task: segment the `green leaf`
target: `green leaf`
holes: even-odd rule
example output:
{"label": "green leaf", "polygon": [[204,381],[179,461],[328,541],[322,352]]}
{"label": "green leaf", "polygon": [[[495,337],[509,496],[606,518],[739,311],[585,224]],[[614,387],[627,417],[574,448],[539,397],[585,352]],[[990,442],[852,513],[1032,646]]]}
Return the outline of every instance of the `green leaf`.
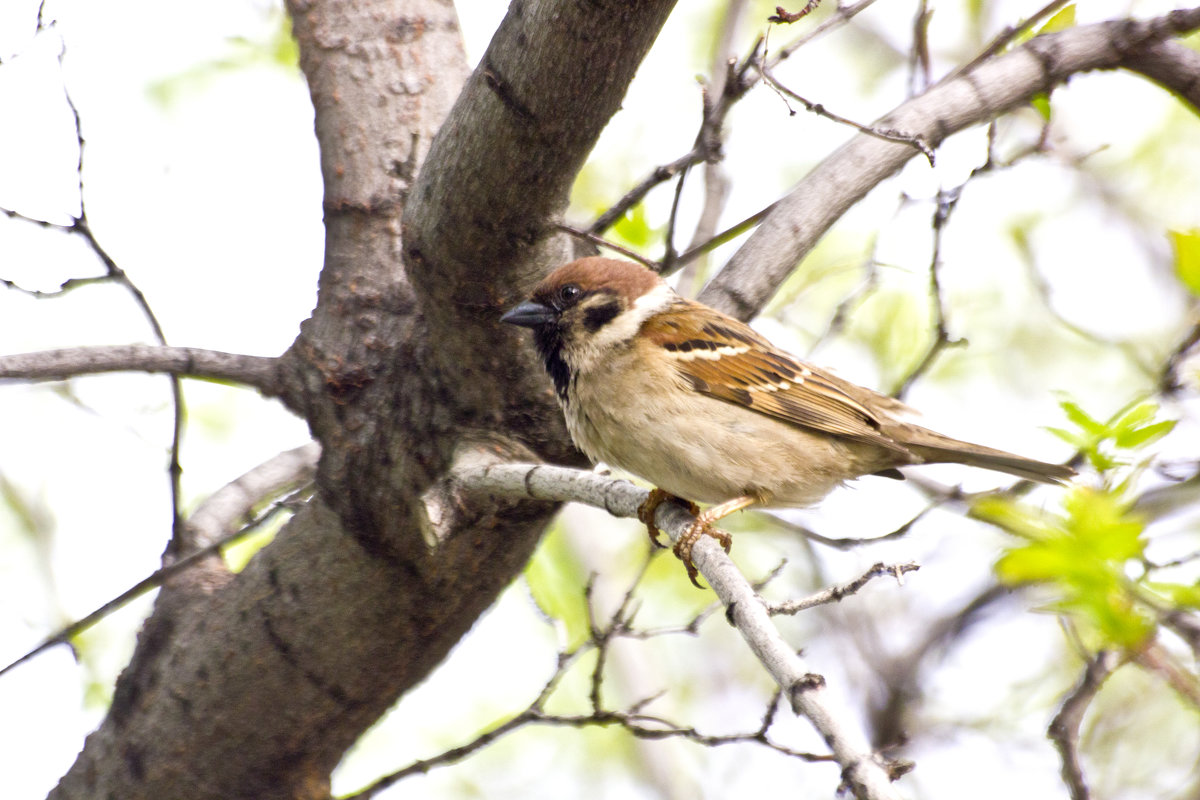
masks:
{"label": "green leaf", "polygon": [[1069,4],[1058,12],[1042,25],[1038,32],[1038,34],[1059,32],[1074,27],[1076,23],[1076,9],[1074,4]]}
{"label": "green leaf", "polygon": [[1155,582],[1145,582],[1145,587],[1168,600],[1171,604],[1177,607],[1196,609],[1200,609],[1200,584],[1186,584]]}
{"label": "green leaf", "polygon": [[1029,540],[1038,541],[1050,536],[1054,529],[1040,517],[1040,513],[1025,507],[1013,500],[998,496],[988,496],[977,500],[971,507],[969,514],[973,517],[994,525],[1013,535]]}
{"label": "green leaf", "polygon": [[1136,647],[1153,633],[1154,625],[1137,590],[1125,574],[1128,562],[1141,558],[1144,550],[1144,525],[1122,493],[1078,486],[1064,497],[1062,514],[1023,505],[1009,499],[989,498],[977,502],[971,509],[972,516],[991,522],[1027,540],[1001,555],[994,568],[999,580],[1008,585],[1043,584],[1058,595],[1051,608],[1074,619],[1092,637],[1099,637],[1099,646]]}
{"label": "green leaf", "polygon": [[1055,427],[1047,426],[1046,430],[1067,443],[1078,449],[1086,449],[1093,445],[1093,441],[1089,438],[1081,436],[1073,431]]}
{"label": "green leaf", "polygon": [[1192,294],[1200,296],[1200,229],[1195,229],[1188,231],[1168,231],[1175,257],[1174,267],[1176,275],[1179,279]]}
{"label": "green leaf", "polygon": [[616,222],[613,227],[614,232],[626,243],[634,249],[641,250],[646,249],[651,243],[654,233],[648,221],[644,204],[640,203],[631,209]]}
{"label": "green leaf", "polygon": [[1140,517],[1131,513],[1128,504],[1112,493],[1085,487],[1069,492],[1064,501],[1064,508],[1068,515],[1067,532],[1082,545],[1079,555],[1109,562],[1119,569],[1126,560],[1142,557],[1144,548],[1143,532],[1145,527]]}
{"label": "green leaf", "polygon": [[589,631],[586,603],[582,592],[587,579],[562,529],[561,522],[556,522],[548,532],[525,568],[524,576],[534,601],[546,616],[561,621],[566,627],[567,646],[574,648],[587,638]]}
{"label": "green leaf", "polygon": [[1074,401],[1062,398],[1059,402],[1060,407],[1065,413],[1070,421],[1087,433],[1097,436],[1105,435],[1109,427],[1090,416]]}
{"label": "green leaf", "polygon": [[1009,585],[1016,585],[1030,583],[1049,583],[1057,581],[1069,572],[1075,565],[1071,555],[1056,543],[1037,542],[1009,551],[998,560],[995,567],[996,572],[1001,581]]}
{"label": "green leaf", "polygon": [[1134,449],[1156,441],[1170,432],[1177,425],[1177,420],[1165,420],[1136,430],[1124,431],[1118,434],[1115,440],[1117,446],[1126,449]]}
{"label": "green leaf", "polygon": [[1156,403],[1147,401],[1133,404],[1115,414],[1108,424],[1109,429],[1115,431],[1135,428],[1152,420],[1158,412],[1158,407]]}
{"label": "green leaf", "polygon": [[1049,95],[1045,93],[1039,93],[1030,98],[1030,105],[1035,109],[1044,120],[1051,121],[1051,108]]}

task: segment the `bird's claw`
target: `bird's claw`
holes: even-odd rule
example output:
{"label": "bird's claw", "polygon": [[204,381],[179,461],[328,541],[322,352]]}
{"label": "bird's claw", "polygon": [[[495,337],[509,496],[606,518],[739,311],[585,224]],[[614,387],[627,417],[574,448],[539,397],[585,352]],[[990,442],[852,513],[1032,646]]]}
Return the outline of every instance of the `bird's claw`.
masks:
{"label": "bird's claw", "polygon": [[673,551],[685,566],[690,581],[698,588],[705,588],[697,581],[698,571],[691,558],[692,548],[701,536],[708,536],[717,540],[727,554],[731,550],[732,538],[727,532],[714,528],[711,521],[702,516],[699,508],[696,504],[673,495],[655,487],[638,509],[638,519],[646,526],[649,537],[654,546],[660,548],[666,547],[659,540],[660,531],[655,522],[655,515],[659,506],[668,501],[673,500],[685,504],[692,515],[698,517],[683,535],[676,541]]}
{"label": "bird's claw", "polygon": [[713,528],[711,523],[698,519],[676,542],[673,551],[678,558],[682,561],[687,571],[689,580],[698,588],[704,588],[697,580],[698,571],[692,560],[691,553],[696,542],[703,536],[708,536],[717,540],[728,555],[733,541],[731,535],[723,530]]}
{"label": "bird's claw", "polygon": [[659,539],[660,531],[655,522],[655,515],[659,506],[668,501],[674,500],[685,504],[693,515],[699,514],[699,507],[694,503],[675,496],[658,488],[653,488],[647,498],[638,508],[638,519],[646,526],[648,535],[651,542],[656,548],[666,548]]}

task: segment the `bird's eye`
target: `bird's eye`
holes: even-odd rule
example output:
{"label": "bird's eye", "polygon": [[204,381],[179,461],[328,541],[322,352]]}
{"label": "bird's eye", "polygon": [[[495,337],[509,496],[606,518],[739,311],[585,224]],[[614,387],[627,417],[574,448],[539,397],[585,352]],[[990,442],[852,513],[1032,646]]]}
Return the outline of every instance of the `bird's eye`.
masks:
{"label": "bird's eye", "polygon": [[558,292],[558,297],[561,307],[568,307],[577,302],[582,293],[582,289],[576,284],[567,284],[561,287]]}

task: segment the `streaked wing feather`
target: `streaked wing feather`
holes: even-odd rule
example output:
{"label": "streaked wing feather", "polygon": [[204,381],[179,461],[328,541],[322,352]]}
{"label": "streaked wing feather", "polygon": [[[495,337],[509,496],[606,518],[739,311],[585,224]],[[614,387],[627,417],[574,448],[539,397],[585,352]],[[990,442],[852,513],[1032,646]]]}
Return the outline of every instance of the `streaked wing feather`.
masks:
{"label": "streaked wing feather", "polygon": [[721,400],[740,405],[781,421],[903,452],[907,449],[882,433],[878,419],[865,407],[840,388],[840,380],[776,348],[746,325],[730,318],[704,324],[698,331],[680,317],[667,313],[649,322],[643,332],[674,355],[676,369],[700,392]]}

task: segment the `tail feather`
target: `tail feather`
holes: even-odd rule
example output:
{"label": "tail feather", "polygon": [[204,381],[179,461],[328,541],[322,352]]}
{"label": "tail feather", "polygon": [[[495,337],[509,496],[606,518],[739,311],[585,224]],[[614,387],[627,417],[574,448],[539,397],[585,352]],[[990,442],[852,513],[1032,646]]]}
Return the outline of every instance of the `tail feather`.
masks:
{"label": "tail feather", "polygon": [[1063,484],[1076,474],[1075,470],[1067,465],[1047,463],[1001,450],[954,439],[917,426],[905,425],[905,435],[898,438],[907,449],[927,463],[957,463],[1007,473],[1024,479],[1047,483]]}

